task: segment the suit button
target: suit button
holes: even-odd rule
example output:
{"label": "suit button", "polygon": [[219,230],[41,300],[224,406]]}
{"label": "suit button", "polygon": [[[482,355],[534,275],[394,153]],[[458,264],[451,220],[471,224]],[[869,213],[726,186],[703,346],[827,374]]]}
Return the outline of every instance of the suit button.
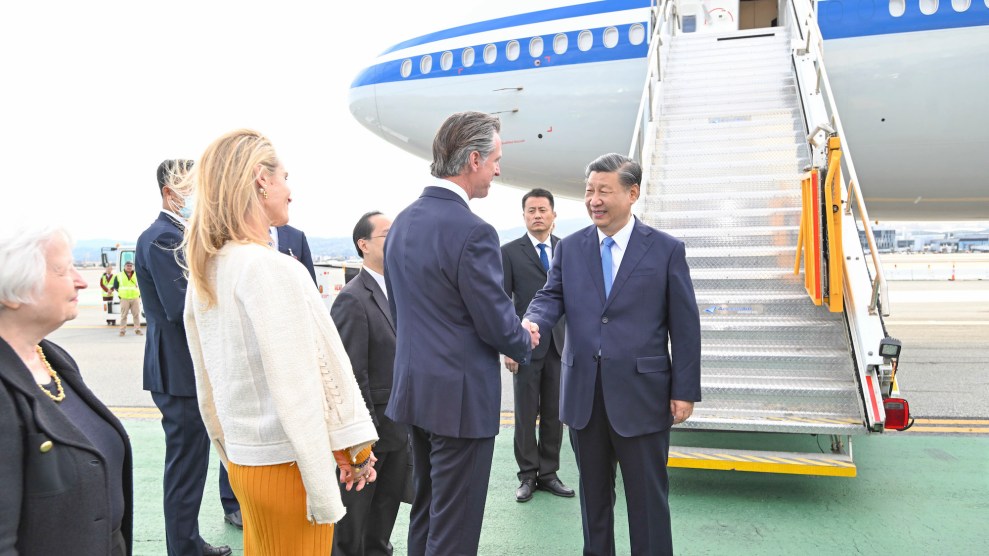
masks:
{"label": "suit button", "polygon": [[603,324],[607,324],[609,321],[608,317],[603,317],[601,320],[601,321]]}
{"label": "suit button", "polygon": [[50,451],[53,447],[53,443],[49,440],[42,443],[39,447],[40,452],[42,453],[46,453]]}

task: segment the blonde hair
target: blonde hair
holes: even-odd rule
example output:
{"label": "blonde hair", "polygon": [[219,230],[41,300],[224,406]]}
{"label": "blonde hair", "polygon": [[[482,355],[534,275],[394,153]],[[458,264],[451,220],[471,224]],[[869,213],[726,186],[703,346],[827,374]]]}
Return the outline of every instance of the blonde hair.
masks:
{"label": "blonde hair", "polygon": [[209,307],[216,303],[216,294],[208,279],[207,269],[211,260],[227,242],[268,244],[269,236],[260,233],[258,223],[266,223],[267,219],[258,196],[258,180],[262,175],[274,173],[279,164],[275,151],[269,139],[255,130],[241,129],[225,134],[209,145],[186,178],[194,182],[196,202],[184,236],[183,246],[190,284]]}

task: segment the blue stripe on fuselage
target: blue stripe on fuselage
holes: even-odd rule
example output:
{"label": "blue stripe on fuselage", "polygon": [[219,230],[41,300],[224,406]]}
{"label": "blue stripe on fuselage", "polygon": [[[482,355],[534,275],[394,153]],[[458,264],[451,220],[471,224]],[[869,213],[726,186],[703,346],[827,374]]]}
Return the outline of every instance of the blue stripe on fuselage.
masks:
{"label": "blue stripe on fuselage", "polygon": [[391,47],[381,54],[382,56],[399,50],[440,40],[459,37],[477,33],[503,29],[525,25],[569,18],[641,8],[648,8],[651,4],[651,0],[607,0],[548,9],[527,13],[508,16],[464,25],[432,33],[404,41]]}
{"label": "blue stripe on fuselage", "polygon": [[[606,48],[602,42],[604,28],[590,29],[593,37],[593,45],[587,52],[578,50],[577,41],[580,31],[566,32],[569,46],[564,54],[556,54],[553,50],[553,40],[557,33],[542,36],[545,52],[538,58],[532,58],[528,52],[528,43],[532,36],[517,39],[520,43],[520,57],[510,62],[506,57],[506,45],[510,40],[493,43],[497,48],[497,60],[490,65],[483,61],[483,52],[486,44],[474,45],[475,61],[471,67],[465,67],[461,64],[463,47],[451,51],[456,62],[448,71],[440,68],[440,52],[431,53],[433,70],[424,75],[419,71],[422,55],[411,56],[412,74],[403,79],[400,72],[404,58],[374,65],[361,72],[350,86],[353,88],[368,85],[391,82],[408,81],[464,75],[476,75],[588,63],[648,57],[648,43],[644,41],[638,45],[632,45],[628,38],[632,24],[616,26],[619,32],[619,42],[614,48]],[[648,29],[646,22],[639,23]]]}
{"label": "blue stripe on fuselage", "polygon": [[820,0],[818,4],[818,24],[825,39],[833,39],[901,33],[989,25],[989,8],[984,0],[971,0],[970,6],[964,12],[957,12],[953,9],[951,0],[939,0],[937,12],[925,16],[920,10],[920,0],[906,0],[904,14],[895,18],[889,13],[889,0]]}

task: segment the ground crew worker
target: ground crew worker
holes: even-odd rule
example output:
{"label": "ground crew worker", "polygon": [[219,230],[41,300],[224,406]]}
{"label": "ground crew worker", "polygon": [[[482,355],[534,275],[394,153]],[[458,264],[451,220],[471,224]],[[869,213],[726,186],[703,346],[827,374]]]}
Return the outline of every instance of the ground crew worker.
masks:
{"label": "ground crew worker", "polygon": [[132,261],[127,261],[124,266],[124,271],[117,274],[114,278],[113,289],[116,291],[120,301],[120,329],[119,336],[125,336],[127,325],[127,317],[128,313],[132,314],[136,335],[141,335],[140,322],[140,293],[137,282],[137,277],[134,271],[134,265]]}
{"label": "ground crew worker", "polygon": [[115,324],[116,321],[113,317],[112,307],[114,294],[113,289],[114,274],[113,270],[114,266],[109,263],[105,268],[104,274],[100,276],[100,281],[99,283],[102,296],[104,311],[107,324]]}

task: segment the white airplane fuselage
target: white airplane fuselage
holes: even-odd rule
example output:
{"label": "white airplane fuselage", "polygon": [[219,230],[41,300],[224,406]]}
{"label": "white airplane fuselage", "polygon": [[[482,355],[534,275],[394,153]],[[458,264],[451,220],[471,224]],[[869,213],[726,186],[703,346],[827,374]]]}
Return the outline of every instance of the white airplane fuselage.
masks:
{"label": "white airplane fuselage", "polygon": [[[650,0],[611,0],[551,8],[474,23],[415,38],[390,48],[356,78],[350,93],[351,112],[366,128],[404,150],[428,160],[436,127],[451,113],[467,109],[496,114],[501,118],[504,149],[501,183],[522,188],[544,187],[563,197],[583,198],[583,166],[605,152],[628,152],[646,75],[650,14]],[[971,0],[966,10],[958,12],[951,0],[942,0],[936,14],[922,15],[915,0],[906,0],[906,14],[894,19],[883,1],[818,2],[819,23],[825,38],[825,61],[851,152],[871,217],[892,220],[973,220],[989,218],[989,173],[982,161],[989,153],[989,108],[982,98],[989,87],[989,0]],[[619,38],[616,45],[608,48],[602,39],[609,33]],[[465,48],[475,55],[470,65],[464,57]],[[590,31],[591,43],[583,42],[582,31]],[[494,60],[485,60],[485,50],[495,52]],[[542,50],[532,40],[541,38]],[[559,49],[563,35],[567,48]]]}

